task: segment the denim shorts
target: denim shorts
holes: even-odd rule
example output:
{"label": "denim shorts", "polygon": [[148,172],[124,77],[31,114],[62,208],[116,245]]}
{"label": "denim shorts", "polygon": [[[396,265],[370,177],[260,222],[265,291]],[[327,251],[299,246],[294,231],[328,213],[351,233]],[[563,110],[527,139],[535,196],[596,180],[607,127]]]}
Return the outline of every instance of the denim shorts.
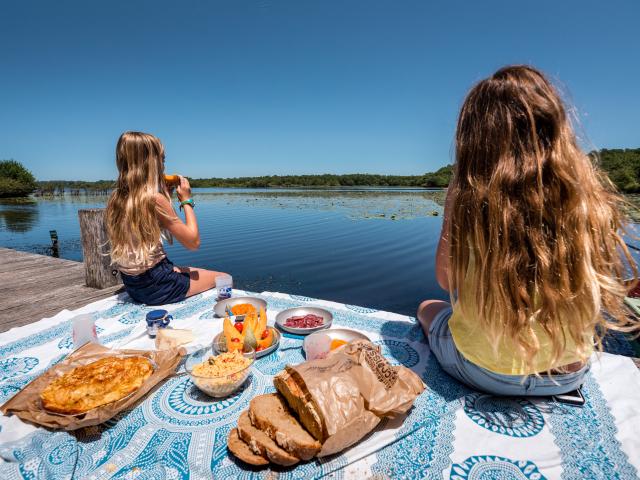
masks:
{"label": "denim shorts", "polygon": [[588,364],[578,371],[565,374],[543,375],[539,376],[533,375],[524,376],[518,375],[507,375],[493,372],[477,365],[466,359],[456,348],[448,323],[452,311],[451,307],[442,310],[436,314],[429,328],[428,340],[431,351],[435,355],[441,366],[449,375],[473,389],[496,395],[513,396],[547,396],[563,394],[577,389],[583,384],[585,374],[589,371],[590,365]]}
{"label": "denim shorts", "polygon": [[190,278],[188,273],[177,272],[173,270],[174,264],[166,258],[140,275],[129,275],[121,272],[121,276],[126,290],[130,297],[137,302],[149,305],[160,305],[178,302],[184,300],[189,289],[190,283]]}

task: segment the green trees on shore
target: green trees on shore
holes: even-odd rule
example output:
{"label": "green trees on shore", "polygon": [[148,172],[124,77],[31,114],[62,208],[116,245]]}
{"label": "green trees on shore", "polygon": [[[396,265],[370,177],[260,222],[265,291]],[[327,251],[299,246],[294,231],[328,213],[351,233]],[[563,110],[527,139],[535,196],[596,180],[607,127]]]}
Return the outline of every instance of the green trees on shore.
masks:
{"label": "green trees on shore", "polygon": [[73,181],[59,180],[55,181],[37,181],[38,188],[36,192],[36,196],[61,195],[66,192],[73,195],[82,193],[101,194],[107,194],[114,188],[115,182],[114,180],[82,181]]}
{"label": "green trees on shore", "polygon": [[14,160],[2,160],[0,163],[0,197],[4,198],[11,197],[25,197],[32,193],[37,187],[35,179],[31,172],[18,162]]}
{"label": "green trees on shore", "polygon": [[627,193],[635,193],[640,192],[640,148],[636,149],[603,149],[598,152],[591,152],[590,154],[595,161],[608,175],[611,180],[617,187],[621,191]]}
{"label": "green trees on shore", "polygon": [[[336,175],[332,174],[272,176],[225,178],[190,178],[192,187],[268,188],[301,187],[393,187],[442,188],[448,185],[454,168],[448,164],[434,172],[411,176],[367,174],[354,174]],[[92,182],[84,181],[46,181],[36,182],[31,173],[15,160],[0,161],[0,197],[25,196],[36,190],[36,195],[60,195],[66,192],[71,194],[90,193],[108,193],[115,183],[112,179]],[[621,192],[634,193],[640,192],[640,148],[635,149],[603,149],[589,154],[595,163],[601,167]]]}
{"label": "green trees on shore", "polygon": [[448,166],[440,169],[436,172],[418,176],[408,176],[365,174],[348,174],[338,175],[332,174],[310,175],[272,176],[251,177],[190,179],[191,187],[234,187],[239,188],[300,187],[355,187],[362,186],[385,187],[445,187],[448,183],[452,166]]}

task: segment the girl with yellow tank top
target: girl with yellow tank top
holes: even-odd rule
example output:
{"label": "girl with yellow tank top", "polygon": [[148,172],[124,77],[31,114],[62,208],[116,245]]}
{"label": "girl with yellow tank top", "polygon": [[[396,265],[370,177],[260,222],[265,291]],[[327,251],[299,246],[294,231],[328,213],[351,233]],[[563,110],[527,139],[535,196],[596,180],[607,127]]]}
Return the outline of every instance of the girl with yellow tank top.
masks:
{"label": "girl with yellow tank top", "polygon": [[542,72],[528,66],[508,66],[472,87],[461,109],[456,132],[456,160],[446,199],[443,226],[436,256],[436,274],[439,285],[450,293],[452,304],[431,299],[420,304],[417,316],[428,338],[430,348],[447,373],[478,390],[505,395],[551,395],[569,392],[581,386],[593,349],[602,349],[602,337],[607,330],[630,331],[640,328],[638,322],[624,313],[623,300],[629,287],[622,281],[626,265],[637,271],[621,235],[627,220],[622,213],[623,200],[592,157],[581,152],[561,98]]}

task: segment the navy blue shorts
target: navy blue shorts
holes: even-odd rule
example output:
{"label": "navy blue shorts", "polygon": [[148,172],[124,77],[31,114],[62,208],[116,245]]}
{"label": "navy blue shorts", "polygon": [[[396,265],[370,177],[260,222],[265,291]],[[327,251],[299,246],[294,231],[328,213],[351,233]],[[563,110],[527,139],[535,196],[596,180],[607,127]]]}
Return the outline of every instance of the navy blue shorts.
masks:
{"label": "navy blue shorts", "polygon": [[129,275],[121,273],[122,280],[126,290],[130,297],[137,302],[149,305],[160,305],[178,302],[184,300],[189,289],[190,283],[190,278],[188,273],[182,273],[174,271],[172,262],[165,258],[153,267],[139,275]]}

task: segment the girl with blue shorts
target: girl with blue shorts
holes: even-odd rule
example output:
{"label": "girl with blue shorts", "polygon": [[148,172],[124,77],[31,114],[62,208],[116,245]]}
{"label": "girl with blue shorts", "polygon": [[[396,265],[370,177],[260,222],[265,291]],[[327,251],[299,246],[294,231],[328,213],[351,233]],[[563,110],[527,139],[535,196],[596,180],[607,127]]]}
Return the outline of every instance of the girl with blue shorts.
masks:
{"label": "girl with blue shorts", "polygon": [[215,278],[224,273],[191,267],[177,267],[168,259],[163,247],[163,239],[171,242],[174,237],[189,250],[199,249],[200,237],[188,180],[182,176],[176,190],[181,209],[184,209],[185,221],[180,219],[171,205],[171,190],[165,181],[164,168],[165,157],[164,148],[159,139],[152,135],[138,132],[124,132],[118,140],[116,151],[116,162],[119,174],[115,188],[110,197],[106,211],[106,224],[110,243],[112,263],[119,269],[126,291],[133,300],[149,305],[159,305],[177,302],[215,286]]}
{"label": "girl with blue shorts", "polygon": [[456,134],[454,174],[447,193],[443,225],[436,258],[436,274],[439,285],[451,294],[451,303],[434,300],[422,302],[417,313],[433,354],[448,374],[475,389],[497,395],[557,395],[577,389],[583,382],[593,351],[602,349],[602,338],[608,330],[631,331],[640,328],[638,321],[625,314],[623,300],[629,288],[623,281],[626,263],[636,269],[620,233],[628,221],[622,211],[623,200],[591,157],[580,150],[563,102],[544,74],[529,66],[508,66],[472,87],[461,109]]}

